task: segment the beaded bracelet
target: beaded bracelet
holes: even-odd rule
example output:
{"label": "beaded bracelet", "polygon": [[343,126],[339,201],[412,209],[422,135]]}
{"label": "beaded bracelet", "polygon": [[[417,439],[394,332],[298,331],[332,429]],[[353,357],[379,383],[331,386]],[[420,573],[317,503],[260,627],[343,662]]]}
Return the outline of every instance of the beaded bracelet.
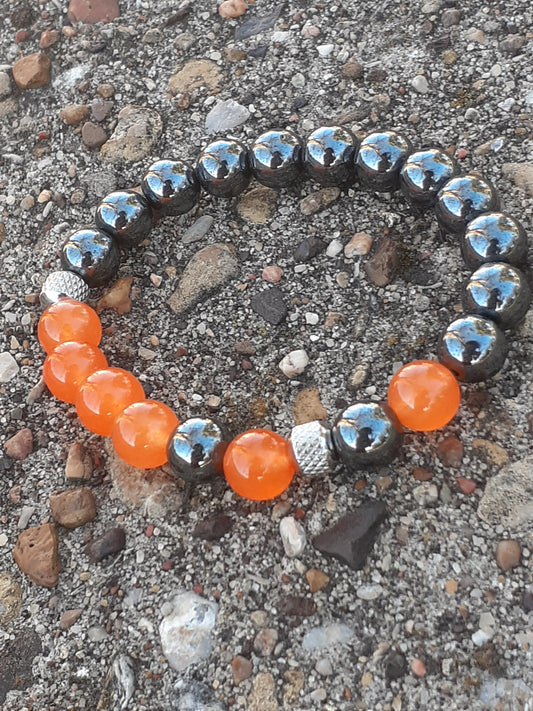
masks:
{"label": "beaded bracelet", "polygon": [[[89,430],[111,438],[116,451],[128,463],[141,468],[159,467],[168,461],[174,473],[188,481],[202,481],[222,471],[231,487],[241,496],[255,500],[273,499],[287,488],[297,470],[305,476],[328,475],[339,462],[351,471],[391,462],[401,443],[403,428],[419,431],[439,430],[453,418],[460,404],[459,381],[475,383],[498,373],[506,358],[506,343],[502,330],[515,326],[528,310],[532,294],[524,276],[516,267],[527,259],[527,238],[520,222],[500,211],[498,195],[492,184],[477,172],[460,176],[456,161],[440,148],[413,151],[409,141],[394,131],[373,132],[360,142],[352,132],[340,125],[317,128],[304,142],[290,130],[271,130],[261,135],[249,150],[240,142],[230,138],[214,141],[203,150],[194,167],[183,161],[162,160],[151,165],[142,181],[142,194],[132,190],[112,191],[96,209],[96,228],[76,230],[65,242],[61,250],[62,270],[47,276],[40,297],[45,310],[39,322],[38,337],[47,355],[42,373],[50,392],[60,399],[75,404],[79,418]],[[244,191],[253,177],[272,189],[286,188],[305,174],[324,186],[348,187],[357,180],[361,186],[381,193],[400,189],[415,209],[433,208],[442,231],[460,237],[463,259],[473,271],[462,297],[466,315],[452,321],[439,340],[439,362],[413,360],[394,374],[388,389],[388,403],[356,402],[341,413],[331,429],[318,420],[293,427],[289,441],[267,429],[248,430],[230,441],[225,427],[211,418],[194,417],[180,424],[174,412],[161,402],[146,399],[140,382],[124,369],[110,368],[99,346],[102,330],[98,315],[84,303],[91,287],[102,286],[115,276],[119,263],[119,246],[139,245],[158,218],[183,214],[195,206],[202,188],[215,197],[232,198]]]}

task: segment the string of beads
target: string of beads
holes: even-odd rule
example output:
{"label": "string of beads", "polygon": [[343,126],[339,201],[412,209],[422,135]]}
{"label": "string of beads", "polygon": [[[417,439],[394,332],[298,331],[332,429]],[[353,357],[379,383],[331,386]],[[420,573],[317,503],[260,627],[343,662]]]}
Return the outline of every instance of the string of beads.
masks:
{"label": "string of beads", "polygon": [[[151,165],[142,180],[142,192],[123,190],[110,193],[96,208],[96,228],[83,228],[70,235],[61,248],[62,270],[48,275],[41,291],[41,303],[46,307],[38,326],[39,340],[47,354],[43,370],[44,379],[53,396],[75,405],[80,420],[91,432],[111,437],[115,450],[127,463],[144,468],[159,467],[168,461],[176,474],[188,481],[202,481],[222,472],[233,489],[242,496],[254,500],[270,500],[286,490],[297,470],[304,476],[327,475],[340,463],[351,471],[390,462],[398,453],[404,428],[427,432],[442,428],[456,415],[461,395],[458,382],[476,382],[493,376],[503,366],[507,351],[503,330],[513,327],[524,317],[531,300],[529,285],[518,267],[527,261],[527,238],[522,224],[500,210],[498,195],[493,185],[478,173],[460,175],[456,161],[439,147],[414,151],[408,140],[395,131],[373,132],[360,141],[344,126],[327,126],[315,130],[304,142],[290,130],[272,130],[260,135],[249,150],[238,140],[227,138],[208,144],[193,166],[181,160],[162,160]],[[211,418],[194,417],[180,424],[175,413],[164,403],[146,398],[141,384],[130,372],[109,366],[99,346],[102,332],[99,316],[85,303],[90,288],[105,285],[117,274],[121,248],[139,244],[159,218],[184,214],[196,205],[201,189],[218,198],[233,198],[247,188],[252,177],[274,190],[286,187],[305,175],[325,186],[350,187],[356,180],[363,187],[379,193],[400,189],[411,204],[419,209],[433,208],[442,231],[459,238],[465,263],[474,270],[462,295],[465,315],[453,321],[439,338],[439,362],[420,360],[405,364],[391,379],[386,403],[359,401],[342,411],[331,429],[319,420],[294,427],[288,440],[267,429],[248,430],[231,439],[224,425]]]}

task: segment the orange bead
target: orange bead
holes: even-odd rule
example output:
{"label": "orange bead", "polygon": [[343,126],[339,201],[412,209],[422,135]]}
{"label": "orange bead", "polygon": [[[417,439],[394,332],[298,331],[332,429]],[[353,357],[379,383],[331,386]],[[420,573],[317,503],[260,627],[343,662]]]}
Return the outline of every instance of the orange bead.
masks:
{"label": "orange bead", "polygon": [[38,325],[38,339],[46,353],[50,353],[61,343],[68,341],[76,341],[82,343],[88,343],[94,346],[98,346],[101,339],[102,331],[100,319],[94,310],[86,304],[68,298],[64,298],[50,306],[43,312]]}
{"label": "orange bead", "polygon": [[152,400],[145,400],[130,405],[116,418],[112,433],[112,439],[114,447],[119,456],[132,466],[145,469],[159,467],[167,462],[167,446],[170,436],[179,423],[177,416],[169,407],[158,401]]}
{"label": "orange bead", "polygon": [[439,363],[430,361],[413,361],[400,369],[392,378],[388,391],[388,401],[391,408],[404,426],[414,431],[431,431],[439,429],[445,425],[456,415],[460,402],[460,389],[455,377],[446,367]]}
{"label": "orange bead", "polygon": [[43,378],[51,393],[60,400],[71,403],[75,402],[80,386],[94,372],[107,367],[107,361],[101,350],[90,344],[69,341],[61,344],[51,353],[46,358],[43,367]]}
{"label": "orange bead", "polygon": [[225,453],[223,461],[223,470],[229,486],[242,497],[253,500],[266,500],[274,498],[281,494],[290,484],[294,475],[298,468],[289,442],[282,437],[268,430],[259,429],[247,431],[237,436],[229,445]]}
{"label": "orange bead", "polygon": [[104,370],[99,370],[90,375],[80,388],[76,400],[77,413],[82,423],[91,431],[104,436],[111,436],[116,417],[127,407],[133,403],[139,402],[145,399],[144,391],[140,382],[128,371],[118,368],[108,368]]}

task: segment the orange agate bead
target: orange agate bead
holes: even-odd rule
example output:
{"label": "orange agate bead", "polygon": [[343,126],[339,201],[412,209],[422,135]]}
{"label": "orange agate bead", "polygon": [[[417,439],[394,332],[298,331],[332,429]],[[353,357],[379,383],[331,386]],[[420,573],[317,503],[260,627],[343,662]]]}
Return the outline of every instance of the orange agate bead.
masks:
{"label": "orange agate bead", "polygon": [[460,389],[456,379],[449,369],[437,362],[429,361],[413,361],[400,369],[392,378],[388,391],[388,401],[391,408],[404,426],[414,431],[431,431],[439,429],[445,425],[456,415],[460,402]]}
{"label": "orange agate bead", "polygon": [[111,436],[116,417],[129,405],[142,401],[145,397],[144,391],[141,384],[135,376],[126,370],[112,367],[94,372],[80,387],[76,401],[76,409],[81,422],[91,431],[104,436]]}
{"label": "orange agate bead", "polygon": [[107,361],[101,350],[90,344],[68,341],[57,346],[46,358],[43,367],[43,378],[51,393],[60,400],[71,403],[75,402],[80,386],[94,372],[107,367]]}
{"label": "orange agate bead", "polygon": [[299,469],[288,441],[271,431],[261,429],[247,431],[237,436],[229,445],[225,453],[223,461],[223,470],[229,486],[242,497],[253,500],[268,500],[276,497],[284,491],[290,484],[295,472]]}
{"label": "orange agate bead", "polygon": [[145,469],[159,467],[167,462],[167,446],[170,436],[179,423],[177,416],[169,407],[158,401],[152,400],[145,400],[129,405],[119,414],[115,421],[112,432],[112,439],[114,447],[119,456],[129,464],[136,467]]}
{"label": "orange agate bead", "polygon": [[94,310],[86,304],[69,298],[64,298],[50,306],[43,312],[38,325],[38,339],[46,353],[50,353],[61,343],[68,341],[74,341],[82,343],[88,343],[94,346],[98,346],[101,339],[102,331],[100,319]]}

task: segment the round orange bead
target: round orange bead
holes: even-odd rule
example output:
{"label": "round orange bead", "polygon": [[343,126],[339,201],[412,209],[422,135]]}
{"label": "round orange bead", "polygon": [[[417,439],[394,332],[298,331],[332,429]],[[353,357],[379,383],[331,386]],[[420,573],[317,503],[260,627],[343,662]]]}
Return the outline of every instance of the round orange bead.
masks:
{"label": "round orange bead", "polygon": [[456,415],[460,402],[460,389],[456,379],[449,369],[439,363],[430,361],[413,361],[400,369],[392,378],[388,391],[388,401],[391,408],[404,426],[414,431],[431,431],[439,429],[445,425]]}
{"label": "round orange bead", "polygon": [[68,341],[74,341],[82,343],[88,343],[94,346],[98,346],[101,339],[102,331],[100,319],[94,310],[86,304],[68,298],[64,298],[48,307],[43,313],[38,323],[38,339],[46,353],[50,353],[61,343]]}
{"label": "round orange bead", "polygon": [[280,494],[289,486],[298,467],[291,448],[289,442],[282,437],[268,430],[259,429],[247,431],[237,436],[229,445],[225,453],[223,461],[223,470],[229,486],[242,497],[253,500],[266,500],[274,498]]}
{"label": "round orange bead", "polygon": [[76,400],[77,413],[82,423],[91,431],[104,436],[111,436],[116,417],[127,407],[133,403],[140,402],[146,398],[141,384],[134,375],[127,371],[119,368],[108,368],[94,372],[80,387]]}
{"label": "round orange bead", "polygon": [[107,367],[107,361],[101,350],[90,344],[70,341],[59,345],[46,358],[43,367],[43,378],[51,393],[60,400],[71,403],[75,402],[80,386],[94,372]]}
{"label": "round orange bead", "polygon": [[169,407],[158,401],[152,400],[146,400],[129,405],[119,414],[115,421],[112,432],[112,439],[114,447],[119,456],[132,466],[148,469],[161,466],[168,461],[167,446],[170,436],[179,423],[177,416]]}

